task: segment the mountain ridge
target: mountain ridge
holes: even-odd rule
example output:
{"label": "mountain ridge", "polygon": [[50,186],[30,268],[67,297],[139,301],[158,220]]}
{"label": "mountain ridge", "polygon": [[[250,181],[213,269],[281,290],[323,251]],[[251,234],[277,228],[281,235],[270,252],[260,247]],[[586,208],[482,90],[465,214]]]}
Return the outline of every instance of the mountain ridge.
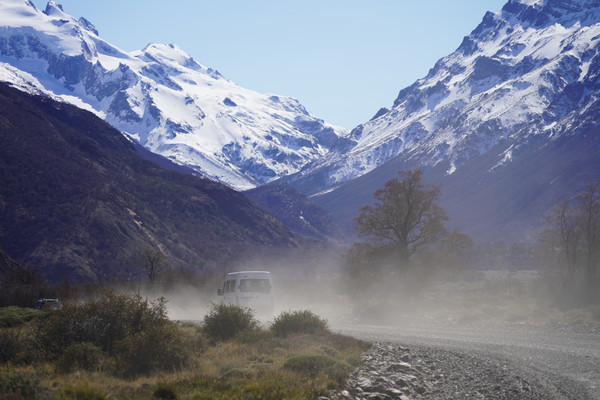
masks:
{"label": "mountain ridge", "polygon": [[308,243],[297,237],[273,217],[242,194],[217,182],[161,168],[156,164],[141,158],[133,144],[117,130],[92,114],[66,103],[59,103],[45,96],[30,95],[0,83],[0,223],[0,244],[9,256],[22,265],[36,267],[49,279],[57,281],[68,275],[72,281],[115,279],[140,279],[141,267],[136,260],[145,249],[159,249],[172,266],[183,266],[193,273],[217,271],[238,261],[242,254],[247,261],[254,255],[265,256],[280,249],[296,249]]}
{"label": "mountain ridge", "polygon": [[[392,107],[351,131],[343,146],[333,149],[328,156],[308,165],[299,172],[281,180],[297,188],[334,215],[341,226],[352,230],[352,220],[359,207],[373,201],[371,194],[400,170],[419,168],[425,171],[424,178],[431,183],[443,183],[443,205],[448,209],[452,223],[479,240],[519,240],[533,237],[533,232],[540,227],[542,215],[558,200],[573,196],[577,189],[599,176],[600,166],[594,160],[600,158],[600,153],[594,135],[600,123],[600,3],[586,0],[510,0],[501,11],[487,13],[480,24],[466,37],[454,52],[438,60],[425,77],[400,91]],[[518,204],[506,198],[505,192],[527,203]],[[573,171],[573,182],[562,175],[562,170]],[[579,159],[573,157],[571,145],[581,152]],[[542,182],[531,181],[527,176],[537,176]],[[520,185],[529,180],[531,187]],[[587,173],[574,173],[579,169]]]}
{"label": "mountain ridge", "polygon": [[[560,14],[570,25],[570,30],[557,23],[546,26],[538,21],[546,21],[548,13],[565,9],[558,6],[565,2],[547,1],[530,4],[512,0],[498,13],[487,13],[482,22],[462,43],[455,52],[439,60],[426,76],[401,91],[390,110],[353,130],[348,137],[351,142],[346,148],[308,166],[287,181],[297,180],[307,190],[301,180],[318,179],[315,189],[307,191],[310,196],[367,172],[399,155],[417,159],[422,167],[428,168],[447,158],[452,162],[447,172],[451,173],[471,156],[482,153],[512,135],[521,135],[524,141],[528,135],[547,134],[552,137],[566,133],[566,125],[571,126],[574,118],[566,119],[572,113],[584,109],[597,100],[596,96],[600,11],[598,3],[583,1],[572,1],[566,3],[580,5],[574,12],[577,16],[585,15],[586,24],[574,23],[572,14]],[[571,68],[579,67],[579,60],[582,65],[578,73],[570,72]],[[519,20],[516,16],[531,18],[533,22]],[[536,23],[542,25],[541,31],[530,27]],[[583,6],[594,3],[591,12]],[[532,128],[535,132],[525,132]]]}
{"label": "mountain ridge", "polygon": [[0,75],[19,82],[27,82],[23,89],[28,90],[32,87],[95,113],[148,149],[195,170],[203,176],[218,180],[238,189],[248,189],[296,171],[312,160],[323,155],[346,131],[328,124],[312,115],[296,99],[272,94],[260,94],[238,86],[214,70],[201,65],[176,45],[149,44],[144,49],[128,53],[100,38],[97,29],[85,18],[76,19],[66,14],[58,3],[50,0],[43,14],[28,0],[5,0],[0,6]]}

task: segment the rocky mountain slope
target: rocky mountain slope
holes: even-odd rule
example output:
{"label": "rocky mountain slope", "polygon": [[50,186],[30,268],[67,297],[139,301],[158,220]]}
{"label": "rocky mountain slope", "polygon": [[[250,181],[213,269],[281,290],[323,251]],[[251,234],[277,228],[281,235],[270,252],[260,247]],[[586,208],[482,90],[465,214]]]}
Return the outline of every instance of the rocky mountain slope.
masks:
{"label": "rocky mountain slope", "polygon": [[426,76],[400,92],[392,107],[356,129],[325,157],[286,180],[317,201],[349,226],[349,221],[360,205],[370,202],[373,191],[394,176],[398,169],[422,168],[428,181],[444,183],[444,202],[454,223],[473,235],[489,239],[515,239],[540,223],[539,218],[556,199],[572,196],[587,180],[600,178],[597,132],[600,119],[600,2],[588,0],[510,0],[500,12],[486,14],[481,23],[462,43],[455,52],[439,60]]}
{"label": "rocky mountain slope", "polygon": [[44,96],[32,96],[0,83],[0,229],[0,245],[10,257],[22,265],[40,268],[46,277],[56,281],[66,275],[75,280],[116,278],[139,280],[142,267],[137,261],[144,251],[157,248],[166,256],[171,266],[184,266],[193,271],[217,269],[240,258],[298,247],[302,243],[277,220],[243,195],[217,182],[163,169],[156,164],[139,157],[133,144],[117,130],[92,114],[71,105],[56,102]]}
{"label": "rocky mountain slope", "polygon": [[316,204],[312,202],[302,193],[287,185],[268,184],[243,192],[246,196],[267,210],[293,232],[309,238],[334,243],[339,242],[343,242],[348,236],[337,224],[332,215]]}
{"label": "rocky mountain slope", "polygon": [[8,256],[8,255],[0,246],[0,280],[9,272],[14,269],[18,267],[18,263]]}
{"label": "rocky mountain slope", "polygon": [[325,123],[311,114],[295,98],[257,93],[240,87],[213,70],[200,64],[175,45],[150,44],[141,50],[129,53],[103,40],[94,26],[84,18],[76,19],[64,12],[61,6],[51,0],[43,13],[27,0],[3,0],[0,4],[0,79],[31,92],[43,92],[93,112],[146,148],[193,169],[199,174],[225,183],[237,189],[248,189],[297,171],[311,161],[324,155],[346,130]]}

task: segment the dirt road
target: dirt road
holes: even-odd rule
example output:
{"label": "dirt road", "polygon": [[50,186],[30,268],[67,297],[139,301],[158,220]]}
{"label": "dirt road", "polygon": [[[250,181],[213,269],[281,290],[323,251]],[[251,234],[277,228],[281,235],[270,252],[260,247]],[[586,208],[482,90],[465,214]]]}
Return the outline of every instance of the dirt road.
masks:
{"label": "dirt road", "polygon": [[581,400],[600,399],[600,327],[569,327],[495,323],[458,326],[450,324],[441,325],[426,321],[407,323],[397,327],[353,324],[341,324],[333,328],[343,333],[374,342],[383,342],[408,348],[414,358],[432,359],[436,376],[428,379],[434,384],[421,398],[442,399],[573,399]]}

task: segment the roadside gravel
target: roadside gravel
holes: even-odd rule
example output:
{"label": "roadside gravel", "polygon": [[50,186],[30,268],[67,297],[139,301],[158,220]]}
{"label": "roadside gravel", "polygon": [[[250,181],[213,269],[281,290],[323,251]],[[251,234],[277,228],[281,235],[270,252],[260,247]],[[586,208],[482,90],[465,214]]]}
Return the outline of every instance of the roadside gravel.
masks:
{"label": "roadside gravel", "polygon": [[364,356],[364,366],[354,372],[348,381],[346,390],[331,394],[330,399],[511,399],[549,399],[554,398],[544,387],[521,376],[508,366],[493,359],[486,359],[448,351],[423,347],[413,347],[409,349],[405,347],[382,343],[376,343]]}
{"label": "roadside gravel", "polygon": [[572,331],[568,328],[561,327],[553,329],[554,333],[549,335],[544,327],[545,336],[534,329],[519,327],[509,328],[505,326],[483,331],[472,328],[461,333],[459,341],[456,331],[437,330],[435,335],[417,334],[418,330],[412,330],[408,335],[400,330],[355,326],[348,329],[353,335],[363,339],[378,340],[364,356],[364,365],[352,374],[344,391],[330,394],[329,399],[523,399],[597,399],[596,382],[600,369],[598,347],[600,343],[597,328],[585,329],[581,332]]}

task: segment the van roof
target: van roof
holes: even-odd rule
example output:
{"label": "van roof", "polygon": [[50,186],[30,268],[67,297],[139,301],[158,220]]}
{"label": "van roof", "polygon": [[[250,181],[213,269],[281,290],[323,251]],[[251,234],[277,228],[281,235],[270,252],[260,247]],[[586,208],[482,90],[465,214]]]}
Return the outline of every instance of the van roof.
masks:
{"label": "van roof", "polygon": [[226,275],[230,276],[228,275],[248,274],[270,274],[270,272],[268,271],[239,271],[237,272],[231,272]]}

